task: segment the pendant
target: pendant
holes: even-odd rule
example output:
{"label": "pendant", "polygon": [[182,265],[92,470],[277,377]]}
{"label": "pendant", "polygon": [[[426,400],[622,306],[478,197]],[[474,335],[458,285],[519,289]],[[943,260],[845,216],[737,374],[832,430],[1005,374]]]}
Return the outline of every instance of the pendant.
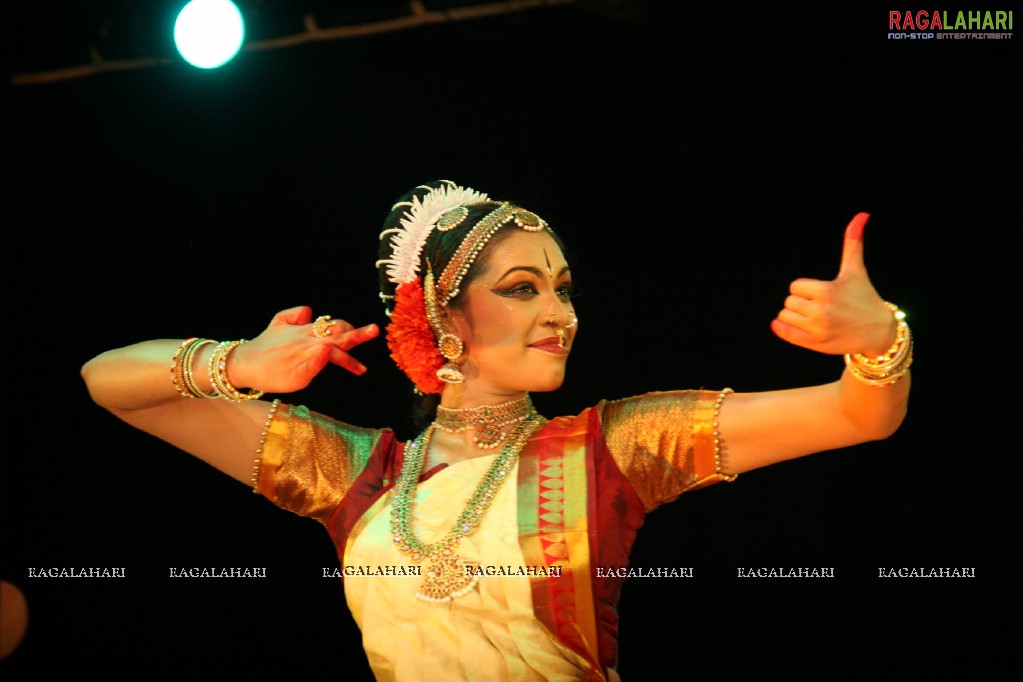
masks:
{"label": "pendant", "polygon": [[504,441],[506,435],[502,428],[491,423],[483,423],[478,426],[475,434],[474,441],[481,449],[494,449]]}
{"label": "pendant", "polygon": [[478,583],[478,577],[475,573],[478,564],[456,554],[449,548],[445,548],[432,554],[426,558],[423,565],[426,578],[415,597],[430,602],[446,602],[469,592]]}

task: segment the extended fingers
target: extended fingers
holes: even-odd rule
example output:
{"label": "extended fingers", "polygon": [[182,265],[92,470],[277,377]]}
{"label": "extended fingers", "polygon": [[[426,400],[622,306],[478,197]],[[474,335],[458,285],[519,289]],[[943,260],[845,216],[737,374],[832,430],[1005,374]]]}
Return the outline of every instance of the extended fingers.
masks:
{"label": "extended fingers", "polygon": [[373,324],[354,329],[348,324],[349,329],[337,337],[331,347],[330,362],[346,369],[358,375],[364,374],[367,370],[365,365],[350,355],[346,351],[379,336],[379,329],[377,325]]}
{"label": "extended fingers", "polygon": [[310,333],[314,336],[325,340],[346,350],[378,336],[379,329],[376,323],[356,328],[345,320],[331,319],[324,315],[310,325]]}
{"label": "extended fingers", "polygon": [[367,341],[377,337],[379,333],[379,328],[374,324],[367,325],[359,328],[354,328],[349,323],[339,320],[333,322],[330,330],[328,334],[333,345],[337,346],[342,350],[348,350]]}
{"label": "extended fingers", "polygon": [[331,363],[339,366],[357,375],[363,375],[367,370],[366,366],[358,360],[344,351],[337,348],[332,348],[330,352],[329,359]]}

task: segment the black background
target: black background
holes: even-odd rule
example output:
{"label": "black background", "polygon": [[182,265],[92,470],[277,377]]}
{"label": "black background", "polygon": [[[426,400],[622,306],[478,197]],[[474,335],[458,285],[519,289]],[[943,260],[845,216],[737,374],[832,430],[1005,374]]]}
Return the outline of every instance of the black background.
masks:
{"label": "black background", "polygon": [[[768,330],[792,279],[836,274],[844,225],[856,211],[869,211],[865,260],[878,291],[907,310],[917,343],[910,414],[901,430],[888,440],[784,463],[684,497],[650,515],[634,549],[634,566],[692,566],[692,580],[628,580],[621,605],[620,670],[626,680],[689,676],[883,677],[986,668],[1007,650],[1007,633],[998,625],[1012,604],[1010,548],[1018,543],[1010,486],[1019,444],[1010,437],[1017,367],[1012,282],[1018,226],[1009,204],[1019,189],[1019,53],[1013,41],[888,41],[888,6],[857,3],[828,11],[787,5],[654,2],[637,22],[570,6],[242,55],[224,69],[204,73],[180,64],[45,84],[8,85],[3,261],[5,428],[2,467],[2,573],[26,594],[32,619],[22,647],[0,665],[20,680],[44,673],[152,674],[159,671],[370,676],[339,582],[319,575],[339,562],[319,525],[279,510],[204,464],[122,424],[88,400],[79,366],[105,349],[155,337],[252,338],[280,308],[303,304],[359,324],[385,321],[377,301],[374,264],[377,228],[395,198],[418,183],[443,177],[532,207],[555,227],[571,247],[581,333],[564,389],[534,399],[546,415],[574,413],[602,399],[672,388],[772,389],[831,381],[842,361],[785,345]],[[331,367],[293,401],[365,426],[392,426],[408,437],[408,385],[378,341],[356,352],[371,370],[361,379]],[[834,566],[832,580],[741,580],[738,567]],[[169,567],[266,567],[264,580],[174,580]],[[30,567],[126,567],[124,580],[29,579]],[[974,579],[880,579],[879,567],[971,567]]]}

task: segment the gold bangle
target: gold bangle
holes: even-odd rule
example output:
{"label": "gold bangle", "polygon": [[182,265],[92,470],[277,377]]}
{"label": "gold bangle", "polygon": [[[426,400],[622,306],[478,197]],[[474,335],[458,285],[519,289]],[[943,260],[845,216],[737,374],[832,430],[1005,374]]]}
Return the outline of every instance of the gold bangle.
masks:
{"label": "gold bangle", "polygon": [[265,392],[254,389],[247,393],[242,393],[230,383],[227,373],[227,359],[230,353],[236,348],[248,340],[244,339],[230,342],[221,342],[211,357],[208,364],[208,373],[211,384],[220,396],[235,402],[256,399],[262,396]]}
{"label": "gold bangle", "polygon": [[860,354],[845,355],[845,363],[854,377],[862,382],[875,387],[883,387],[896,383],[907,373],[913,361],[913,340],[911,331],[905,319],[905,313],[892,303],[885,302],[896,318],[897,324],[896,338],[891,347],[882,356],[870,357]]}
{"label": "gold bangle", "polygon": [[192,337],[182,342],[173,356],[171,371],[172,383],[183,398],[200,398],[215,399],[219,397],[216,392],[208,394],[200,390],[194,381],[192,369],[195,357],[202,346],[217,343],[208,339]]}
{"label": "gold bangle", "polygon": [[198,339],[191,337],[185,339],[178,347],[173,355],[170,371],[172,383],[176,391],[183,397],[190,398],[194,397],[187,392],[183,384],[181,360],[182,352]]}

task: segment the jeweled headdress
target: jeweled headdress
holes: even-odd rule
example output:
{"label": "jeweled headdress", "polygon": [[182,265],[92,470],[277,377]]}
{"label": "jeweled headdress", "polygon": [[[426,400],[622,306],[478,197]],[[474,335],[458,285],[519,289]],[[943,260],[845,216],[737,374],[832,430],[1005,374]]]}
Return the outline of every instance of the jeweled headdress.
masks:
{"label": "jeweled headdress", "polygon": [[[390,236],[391,257],[377,261],[376,266],[386,265],[386,273],[389,280],[398,285],[410,282],[420,274],[422,249],[433,230],[437,228],[438,220],[451,209],[490,201],[487,195],[468,188],[461,187],[450,181],[444,181],[440,187],[433,188],[421,199],[415,196],[410,202],[401,202],[408,206],[399,222],[400,226],[384,230],[380,235],[380,240]],[[403,205],[397,203],[392,210]]]}

